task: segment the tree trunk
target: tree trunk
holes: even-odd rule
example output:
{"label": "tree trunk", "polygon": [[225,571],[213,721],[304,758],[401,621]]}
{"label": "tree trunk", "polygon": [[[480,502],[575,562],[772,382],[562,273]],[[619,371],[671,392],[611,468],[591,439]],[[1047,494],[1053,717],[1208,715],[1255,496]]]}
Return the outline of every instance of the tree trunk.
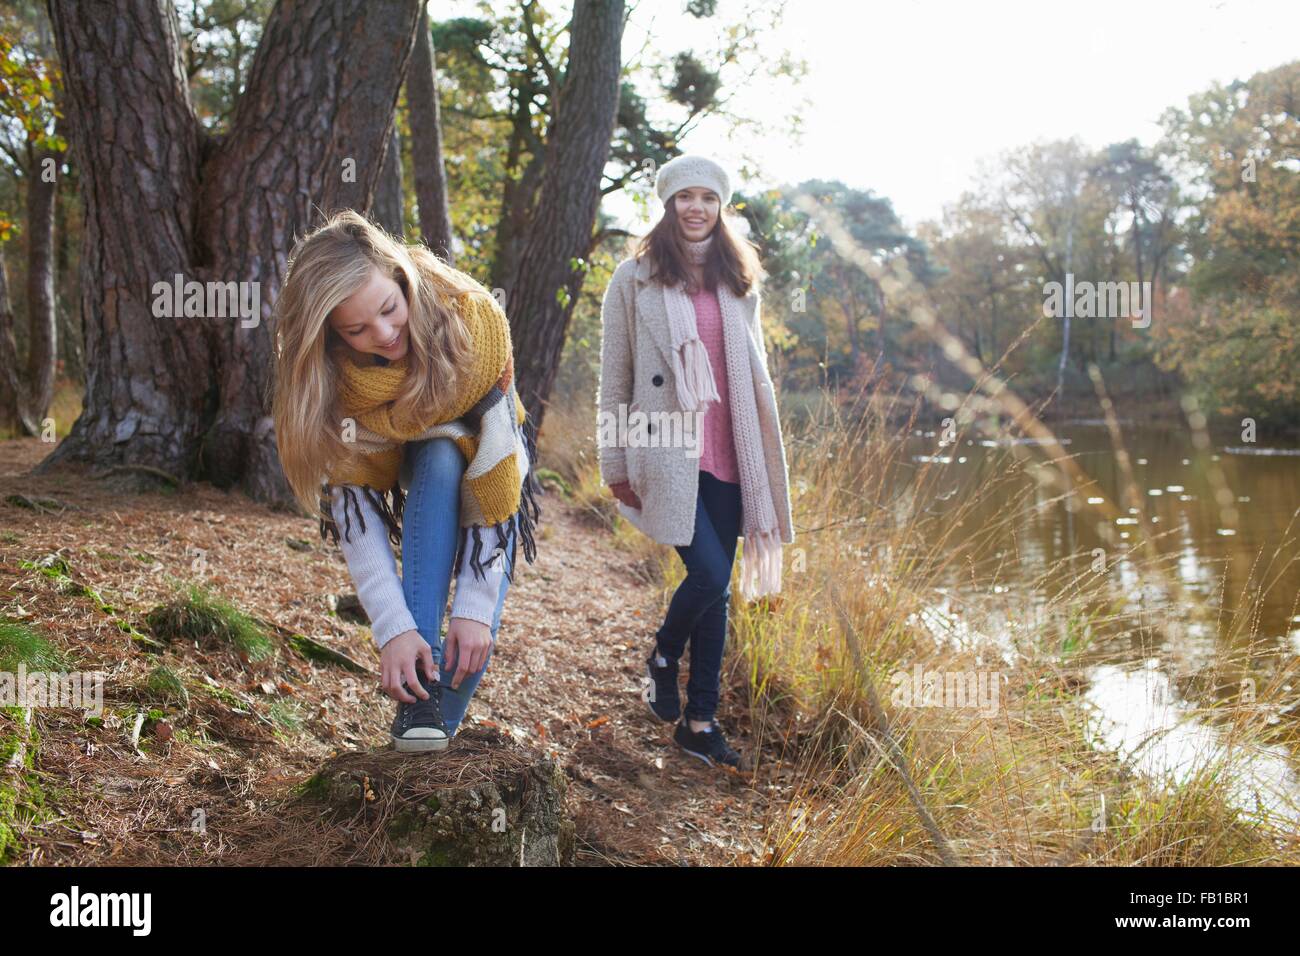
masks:
{"label": "tree trunk", "polygon": [[424,760],[391,751],[350,751],[332,758],[302,789],[301,799],[291,814],[305,810],[318,819],[321,805],[377,850],[381,861],[429,866],[571,866],[575,855],[574,827],[567,805],[567,778],[554,761],[533,750],[515,746],[501,732],[471,726],[457,733],[450,751]]}
{"label": "tree trunk", "polygon": [[889,362],[889,350],[886,332],[887,328],[887,303],[880,285],[873,280],[869,280],[874,291],[878,307],[878,328],[877,332],[878,352],[883,362]]}
{"label": "tree trunk", "polygon": [[448,263],[454,263],[452,240],[453,235],[443,154],[440,106],[436,83],[436,52],[433,47],[430,25],[426,8],[422,3],[419,23],[416,34],[411,70],[407,80],[407,99],[412,142],[413,173],[420,220],[420,231],[425,244]]}
{"label": "tree trunk", "polygon": [[[40,467],[62,460],[140,464],[242,490],[259,500],[289,504],[293,501],[280,469],[268,407],[272,363],[270,313],[293,237],[319,224],[318,217],[347,207],[368,211],[380,175],[397,97],[414,38],[420,0],[302,0],[273,7],[227,135],[217,139],[203,131],[194,113],[184,75],[175,9],[160,0],[125,0],[113,5],[47,0],[64,74],[73,147],[81,170],[86,221],[81,283],[88,366],[84,409],[70,435]],[[172,284],[178,273],[184,281],[232,283],[257,306],[253,316],[155,317],[156,283]]]}
{"label": "tree trunk", "polygon": [[1066,289],[1065,302],[1065,310],[1062,337],[1062,349],[1057,368],[1056,400],[1059,405],[1065,394],[1064,378],[1069,354],[1071,326],[1074,305],[1072,288],[1067,284],[1069,275],[1072,269],[1074,233],[1074,210],[1072,205],[1070,210],[1065,253],[1065,276],[1063,276],[1063,285]]}
{"label": "tree trunk", "polygon": [[[270,414],[271,330],[266,320],[283,278],[288,238],[321,222],[313,206],[326,216],[346,208],[370,211],[414,39],[421,0],[307,0],[294,4],[276,4],[250,68],[249,82],[236,108],[230,135],[218,145],[205,168],[200,197],[202,210],[196,244],[211,279],[259,279],[262,321],[248,329],[239,321],[227,321],[218,327],[222,363],[217,417],[204,439],[203,474],[220,487],[238,486],[256,499],[291,505],[292,497],[278,462]],[[256,175],[267,184],[250,192],[248,156],[259,156]]]}
{"label": "tree trunk", "polygon": [[35,148],[27,182],[27,300],[29,337],[26,374],[27,400],[25,417],[30,417],[38,428],[52,402],[57,352],[57,331],[54,292],[54,209],[58,185],[59,152]]}
{"label": "tree trunk", "polygon": [[[547,155],[546,147],[533,127],[534,120],[529,111],[528,102],[539,92],[519,80],[512,90],[514,105],[511,135],[507,153],[495,242],[496,248],[490,281],[494,288],[506,288],[517,273],[519,263],[527,238],[544,172]],[[516,173],[526,150],[530,154],[527,164],[516,178]]]}
{"label": "tree trunk", "polygon": [[1001,357],[998,348],[997,330],[998,310],[997,294],[995,290],[991,295],[992,304],[990,320],[990,353],[992,361],[996,361]]}
{"label": "tree trunk", "polygon": [[396,123],[394,123],[385,157],[372,211],[374,220],[393,236],[404,236],[404,196],[403,192],[400,136]]}
{"label": "tree trunk", "polygon": [[[201,428],[212,352],[198,323],[154,319],[148,299],[154,282],[188,270],[199,153],[198,131],[180,66],[174,10],[146,0],[131,0],[126,7],[50,0],[49,9],[64,76],[71,145],[82,174],[85,225],[81,272],[81,302],[88,358],[83,412],[64,441],[37,469],[42,471],[63,458],[101,463],[139,463],[178,473],[185,470],[194,439]],[[123,45],[135,51],[129,58],[120,55]]]}
{"label": "tree trunk", "polygon": [[[73,243],[68,226],[69,214],[76,214],[69,206],[80,201],[80,185],[77,181],[76,170],[68,161],[70,157],[66,155],[60,161],[69,168],[61,173],[60,189],[56,192],[55,213],[55,255],[54,274],[56,279],[55,312],[58,328],[57,340],[60,347],[56,359],[56,379],[58,375],[58,362],[63,361],[62,376],[74,381],[84,381],[86,373],[80,310],[71,307],[68,292],[70,276],[75,289],[78,278],[72,270]],[[61,136],[67,133],[66,119],[60,118],[56,123],[56,130]]]}
{"label": "tree trunk", "polygon": [[[850,367],[855,375],[859,368],[861,349],[860,345],[859,324],[860,309],[858,296],[856,291],[848,291],[848,301],[844,307],[846,330],[850,348]],[[854,286],[848,285],[851,290]]]}
{"label": "tree trunk", "polygon": [[600,177],[608,157],[619,97],[620,59],[624,0],[578,0],[571,21],[568,61],[546,147],[545,175],[538,207],[511,283],[506,286],[507,309],[512,321],[512,331],[521,398],[537,428],[542,427],[545,405],[555,379],[569,321],[585,275],[586,257],[600,200]]}
{"label": "tree trunk", "polygon": [[23,386],[17,373],[18,365],[17,348],[14,333],[14,319],[8,287],[4,245],[0,243],[0,429],[17,435],[22,430],[29,430],[21,411]]}

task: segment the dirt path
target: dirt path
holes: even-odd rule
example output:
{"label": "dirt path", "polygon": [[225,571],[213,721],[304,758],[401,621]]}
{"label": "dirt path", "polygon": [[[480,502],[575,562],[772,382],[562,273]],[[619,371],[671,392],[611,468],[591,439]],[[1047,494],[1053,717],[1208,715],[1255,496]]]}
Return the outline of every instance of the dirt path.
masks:
{"label": "dirt path", "polygon": [[[311,662],[283,648],[270,665],[240,661],[228,653],[188,646],[147,654],[120,627],[125,621],[145,632],[144,614],[174,597],[176,580],[200,582],[251,615],[319,640],[377,671],[378,658],[365,627],[342,620],[330,611],[330,596],[353,590],[341,553],[321,541],[313,523],[250,503],[244,496],[197,484],[175,494],[125,492],[76,468],[37,478],[27,473],[51,448],[35,440],[0,442],[0,614],[35,625],[81,669],[106,671],[105,722],[95,727],[70,710],[36,710],[31,765],[19,791],[30,812],[15,863],[237,863],[250,848],[239,842],[249,822],[335,751],[385,746],[393,705],[370,677]],[[608,534],[553,492],[545,497],[537,564],[521,564],[505,606],[496,651],[466,721],[490,724],[555,755],[570,778],[580,863],[757,863],[773,778],[754,779],[707,769],[671,744],[671,726],[655,723],[640,699],[641,660],[663,611],[659,591],[638,576],[633,558],[615,548]],[[138,750],[131,744],[132,713],[161,706],[149,675],[161,664],[182,675],[191,692],[189,706],[167,703],[161,729],[151,720]],[[19,564],[54,553],[65,559],[72,581],[93,588],[113,610],[107,613],[94,598]],[[724,687],[722,720],[740,745],[743,727],[726,719],[741,712],[741,688]],[[14,494],[57,499],[67,511],[32,510],[7,501]],[[0,714],[0,740],[25,734],[12,714]]]}

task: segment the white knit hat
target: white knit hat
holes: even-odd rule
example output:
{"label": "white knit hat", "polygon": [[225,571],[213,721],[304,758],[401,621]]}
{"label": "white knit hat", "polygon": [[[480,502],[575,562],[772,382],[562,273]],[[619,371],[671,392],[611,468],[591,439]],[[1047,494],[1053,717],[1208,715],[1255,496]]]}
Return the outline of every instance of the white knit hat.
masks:
{"label": "white knit hat", "polygon": [[720,197],[722,206],[726,207],[730,202],[732,193],[729,175],[723,167],[712,159],[699,155],[681,155],[660,166],[655,183],[656,193],[665,204],[677,192],[688,187],[699,187],[711,189]]}

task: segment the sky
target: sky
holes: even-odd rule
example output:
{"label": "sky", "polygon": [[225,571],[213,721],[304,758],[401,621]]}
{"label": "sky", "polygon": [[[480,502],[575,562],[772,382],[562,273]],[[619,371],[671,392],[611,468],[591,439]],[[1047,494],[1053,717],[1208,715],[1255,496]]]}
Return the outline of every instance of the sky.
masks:
{"label": "sky", "polygon": [[[1170,106],[1185,107],[1189,95],[1300,58],[1300,0],[1090,0],[1086,3],[1051,0],[791,0],[783,27],[769,36],[774,49],[787,49],[808,62],[809,74],[796,89],[788,80],[752,83],[736,94],[740,111],[772,117],[797,108],[804,122],[801,144],[779,134],[760,141],[734,141],[727,123],[705,122],[681,143],[685,151],[710,154],[735,169],[746,154],[761,163],[762,178],[738,184],[750,189],[817,178],[835,179],[889,198],[906,226],[935,217],[973,183],[982,161],[994,164],[999,154],[1037,141],[1078,137],[1091,149],[1135,137],[1148,145],[1160,137],[1159,116]],[[648,31],[662,50],[709,49],[718,34],[684,13],[682,0],[637,0],[623,41],[625,60],[640,48]],[[741,0],[719,0],[719,19],[725,22],[743,8]],[[605,208],[627,222],[632,204],[615,198]]]}

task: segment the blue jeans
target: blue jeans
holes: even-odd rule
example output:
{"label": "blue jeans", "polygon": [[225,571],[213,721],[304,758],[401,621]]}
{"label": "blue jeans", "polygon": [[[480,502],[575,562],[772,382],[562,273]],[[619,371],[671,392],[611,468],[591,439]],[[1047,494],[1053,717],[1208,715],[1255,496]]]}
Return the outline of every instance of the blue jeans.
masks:
{"label": "blue jeans", "polygon": [[[490,660],[491,649],[482,669],[465,677],[457,689],[450,686],[457,661],[443,662],[442,620],[446,611],[453,575],[453,562],[459,537],[464,532],[459,523],[461,479],[468,463],[452,439],[441,437],[406,444],[405,454],[411,457],[411,477],[402,517],[403,593],[419,632],[432,649],[433,660],[439,667],[442,686],[442,714],[449,737],[455,733]],[[490,633],[495,643],[509,580],[503,576]],[[503,557],[504,567],[514,573],[508,547]]]}
{"label": "blue jeans", "polygon": [[730,582],[742,515],[740,484],[719,480],[708,472],[700,471],[693,539],[690,545],[675,547],[688,572],[672,597],[663,623],[656,636],[659,653],[673,663],[680,658],[688,642],[690,646],[690,669],[684,718],[691,720],[710,722],[716,714],[731,592]]}

